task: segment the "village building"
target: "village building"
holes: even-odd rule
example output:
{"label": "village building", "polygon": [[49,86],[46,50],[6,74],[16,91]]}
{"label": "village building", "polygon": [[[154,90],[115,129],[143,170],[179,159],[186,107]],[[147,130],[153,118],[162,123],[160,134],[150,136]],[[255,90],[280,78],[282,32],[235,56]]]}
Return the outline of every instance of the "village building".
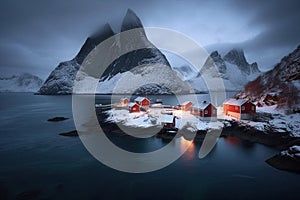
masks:
{"label": "village building", "polygon": [[124,98],[120,99],[120,104],[119,102],[120,106],[127,106],[130,102],[131,101],[127,98]]}
{"label": "village building", "polygon": [[133,101],[139,105],[144,108],[148,108],[150,105],[150,100],[145,97],[138,97]]}
{"label": "village building", "polygon": [[226,116],[230,116],[240,120],[243,119],[251,119],[256,112],[256,105],[245,99],[229,99],[223,103],[223,111]]}
{"label": "village building", "polygon": [[135,112],[140,112],[140,105],[139,105],[136,103],[132,102],[128,104],[128,109],[130,113]]}
{"label": "village building", "polygon": [[176,117],[174,115],[170,115],[167,114],[163,115],[163,117],[161,123],[163,127],[163,131],[166,132],[173,131],[177,131],[176,126],[176,119],[175,121]]}
{"label": "village building", "polygon": [[191,107],[191,114],[198,116],[202,119],[205,120],[210,120],[217,119],[217,108],[213,105],[210,103],[206,101],[204,101],[200,103],[199,106],[195,107]]}
{"label": "village building", "polygon": [[184,111],[189,111],[190,110],[192,106],[192,102],[190,101],[186,101],[184,102],[180,105],[180,109]]}

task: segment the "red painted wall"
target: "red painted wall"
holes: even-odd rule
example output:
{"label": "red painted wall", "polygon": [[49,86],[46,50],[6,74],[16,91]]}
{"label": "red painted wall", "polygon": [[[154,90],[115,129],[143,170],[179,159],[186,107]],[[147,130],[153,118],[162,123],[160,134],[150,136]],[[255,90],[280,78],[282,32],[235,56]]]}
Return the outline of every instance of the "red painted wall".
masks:
{"label": "red painted wall", "polygon": [[[213,105],[209,104],[209,106],[208,106],[203,110],[198,109],[192,110],[191,109],[191,114],[192,114],[204,117],[216,117],[217,115],[217,110]],[[205,110],[207,110],[207,114],[205,114]],[[215,113],[213,115],[213,111],[214,109]]]}
{"label": "red painted wall", "polygon": [[133,112],[140,112],[140,106],[136,104],[128,109],[130,110],[128,111]]}

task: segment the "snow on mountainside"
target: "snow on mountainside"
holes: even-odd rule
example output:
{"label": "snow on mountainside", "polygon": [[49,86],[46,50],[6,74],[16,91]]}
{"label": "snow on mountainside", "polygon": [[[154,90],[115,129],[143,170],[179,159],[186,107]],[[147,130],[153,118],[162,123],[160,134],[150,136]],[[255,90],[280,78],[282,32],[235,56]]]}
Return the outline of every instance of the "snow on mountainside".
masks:
{"label": "snow on mountainside", "polygon": [[182,65],[184,66],[177,67],[173,67],[173,70],[179,73],[177,74],[184,80],[189,80],[197,76],[197,72],[193,70],[190,66],[186,65]]}
{"label": "snow on mountainside", "polygon": [[[256,78],[261,73],[256,63],[249,64],[245,58],[243,50],[239,49],[233,49],[226,54],[223,58],[217,51],[213,51],[207,59],[204,65],[201,70],[196,77],[189,80],[190,84],[198,91],[208,91],[204,81],[201,76],[203,73],[208,74],[209,79],[222,79],[224,83],[225,90],[230,91],[235,91],[239,90],[250,81]],[[221,85],[220,87],[215,89],[221,89]]]}
{"label": "snow on mountainside", "polygon": [[241,98],[246,98],[259,103],[262,106],[276,105],[278,109],[279,108],[285,109],[288,112],[299,112],[300,108],[300,46],[298,46],[293,52],[286,56],[271,70],[265,73],[258,77],[253,81],[248,83],[242,91],[235,96]]}
{"label": "snow on mountainside", "polygon": [[[184,93],[191,93],[190,89],[187,83],[181,80],[177,75],[170,67],[158,64],[153,64],[151,65],[139,66],[129,71],[124,73],[120,76],[115,77],[109,80],[107,78],[104,82],[100,82],[97,89],[97,93],[119,93],[152,94],[169,94],[173,93],[177,94]],[[133,86],[140,86],[137,88]],[[105,87],[109,85],[111,87]],[[152,88],[149,87],[152,86]]]}
{"label": "snow on mountainside", "polygon": [[[144,65],[152,66],[158,63],[170,67],[170,65],[165,57],[147,38],[140,20],[133,11],[129,9],[124,18],[121,28],[121,32],[133,29],[134,28],[141,28],[135,36],[131,38],[116,37],[108,50],[112,55],[116,55],[120,48],[128,49],[130,44],[139,43],[151,48],[148,48],[132,51],[119,57],[108,66],[100,78],[100,82],[101,88],[100,93],[106,93],[111,90],[111,83],[115,83],[116,79],[119,75],[129,71],[137,66]],[[88,38],[78,54],[73,60],[61,63],[60,63],[58,67],[53,70],[39,91],[40,94],[71,94],[73,89],[73,83],[79,68],[85,58],[96,46],[106,39],[114,35],[114,33],[109,25],[105,25],[103,28],[92,36]],[[97,77],[86,76],[83,72],[80,76],[80,81],[87,82],[88,79]],[[155,77],[160,72],[157,70],[152,76]],[[84,91],[80,89],[80,91],[84,93]],[[169,77],[163,77],[166,79]],[[84,87],[89,87],[88,85]]]}
{"label": "snow on mountainside", "polygon": [[31,74],[25,73],[24,74],[12,76],[10,77],[0,77],[0,92],[36,92],[41,86],[43,82],[43,80],[38,77]]}

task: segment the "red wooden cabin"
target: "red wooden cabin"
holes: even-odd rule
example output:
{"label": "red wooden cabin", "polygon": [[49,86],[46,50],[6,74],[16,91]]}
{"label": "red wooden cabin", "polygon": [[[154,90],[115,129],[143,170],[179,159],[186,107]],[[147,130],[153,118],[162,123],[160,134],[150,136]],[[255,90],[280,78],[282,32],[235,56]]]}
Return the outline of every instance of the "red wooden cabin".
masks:
{"label": "red wooden cabin", "polygon": [[120,100],[120,104],[121,106],[125,106],[129,104],[130,102],[131,101],[127,98],[123,98],[121,99]]}
{"label": "red wooden cabin", "polygon": [[190,101],[185,101],[187,102],[183,102],[180,106],[180,109],[185,111],[189,111],[190,110],[192,106],[192,102]]}
{"label": "red wooden cabin", "polygon": [[175,121],[175,116],[166,114],[162,116],[164,117],[163,118],[161,124],[162,122],[163,128],[175,128],[176,123],[175,125],[175,123],[176,119]]}
{"label": "red wooden cabin", "polygon": [[213,105],[212,104],[205,101],[204,101],[197,107],[191,107],[191,114],[199,116],[203,118],[207,118],[209,119],[213,117],[216,118],[217,116],[217,108]]}
{"label": "red wooden cabin", "polygon": [[251,119],[254,113],[255,115],[256,111],[256,105],[247,100],[243,99],[229,99],[223,103],[223,111],[225,115],[234,117],[235,118],[240,120],[241,119]]}
{"label": "red wooden cabin", "polygon": [[140,106],[136,103],[132,103],[132,102],[128,104],[128,109],[130,113],[135,112],[140,112]]}
{"label": "red wooden cabin", "polygon": [[150,100],[145,97],[138,97],[133,101],[139,105],[143,107],[149,107],[150,105]]}

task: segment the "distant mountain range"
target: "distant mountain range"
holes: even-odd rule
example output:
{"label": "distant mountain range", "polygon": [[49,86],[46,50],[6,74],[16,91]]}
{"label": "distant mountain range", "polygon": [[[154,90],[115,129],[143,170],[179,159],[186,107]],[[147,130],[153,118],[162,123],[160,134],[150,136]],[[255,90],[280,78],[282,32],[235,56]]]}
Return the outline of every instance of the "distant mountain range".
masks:
{"label": "distant mountain range", "polygon": [[[172,92],[175,93],[188,93],[193,91],[186,85],[189,83],[195,91],[202,92],[208,90],[201,76],[202,73],[209,73],[212,79],[217,78],[223,78],[226,90],[232,90],[236,91],[240,89],[249,81],[257,77],[260,73],[256,63],[250,64],[247,62],[243,51],[239,49],[234,49],[226,54],[223,58],[217,51],[212,52],[201,71],[198,74],[188,66],[174,67],[173,69],[166,58],[147,38],[140,20],[134,12],[129,9],[124,17],[121,28],[121,32],[137,28],[141,28],[135,38],[128,41],[118,37],[116,37],[109,50],[115,53],[121,45],[130,45],[135,42],[140,42],[151,47],[131,52],[121,56],[107,67],[100,79],[96,93],[133,93],[137,90],[139,94],[143,93],[148,94],[163,94]],[[88,54],[99,44],[108,38],[115,35],[115,34],[108,23],[97,32],[88,38],[77,55],[72,60],[60,63],[51,73],[38,92],[40,94],[71,94],[75,78],[80,66]],[[89,87],[88,82],[89,78],[98,78],[88,76],[83,73],[79,75],[82,87],[79,92],[85,94],[85,89]],[[137,89],[132,87],[132,85],[141,85],[146,81],[145,85]],[[130,84],[127,83],[130,79]],[[150,89],[153,85],[153,90]]]}
{"label": "distant mountain range", "polygon": [[[238,91],[244,87],[248,82],[256,78],[261,73],[256,63],[249,64],[246,59],[244,53],[242,49],[231,49],[223,58],[217,51],[213,51],[207,59],[204,65],[195,77],[193,77],[188,80],[192,86],[196,91],[207,91],[207,86],[202,78],[202,74],[206,74],[209,79],[222,79],[226,91]],[[222,90],[221,86],[214,86],[216,90]]]}
{"label": "distant mountain range", "polygon": [[16,75],[9,77],[0,77],[0,92],[37,92],[43,83],[43,80],[40,78],[31,74],[27,73],[24,73],[20,75]]}
{"label": "distant mountain range", "polygon": [[282,58],[280,62],[271,70],[261,75],[254,80],[248,83],[243,90],[236,95],[237,98],[245,98],[249,99],[258,103],[262,106],[267,105],[277,105],[278,108],[282,108],[287,110],[290,112],[300,112],[300,50],[300,46],[298,46],[293,52],[286,56]]}

